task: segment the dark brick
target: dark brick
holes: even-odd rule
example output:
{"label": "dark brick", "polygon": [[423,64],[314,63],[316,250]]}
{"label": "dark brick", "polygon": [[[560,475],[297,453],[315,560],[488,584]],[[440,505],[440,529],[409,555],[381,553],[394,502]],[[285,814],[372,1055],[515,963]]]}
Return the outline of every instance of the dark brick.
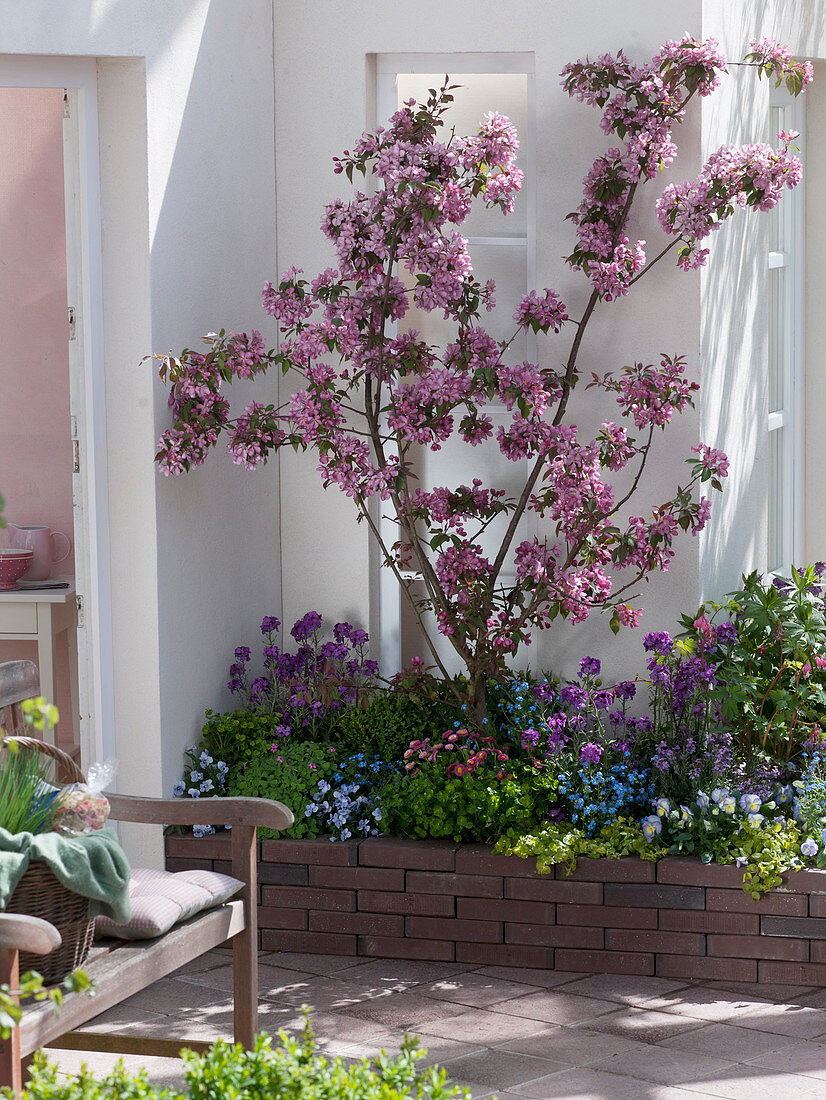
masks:
{"label": "dark brick", "polygon": [[403,916],[368,913],[339,913],[313,911],[309,912],[309,931],[335,933],[352,933],[357,935],[402,937],[405,933]]}
{"label": "dark brick", "polygon": [[706,950],[705,936],[701,934],[671,931],[653,931],[626,929],[607,929],[606,935],[605,949],[623,951],[638,951],[669,954],[692,955],[705,955]]}
{"label": "dark brick", "polygon": [[629,953],[602,951],[555,949],[555,969],[559,971],[571,971],[589,973],[605,973],[650,976],[654,974],[655,961],[653,954]]}
{"label": "dark brick", "polygon": [[581,905],[559,904],[557,908],[557,923],[564,925],[585,925],[603,927],[653,929],[657,929],[657,910],[650,908],[631,908],[609,907],[602,905]]}
{"label": "dark brick", "polygon": [[753,959],[725,958],[716,958],[696,956],[684,956],[663,954],[656,957],[656,975],[665,978],[711,980],[734,982],[756,982],[758,977],[757,962]]}
{"label": "dark brick", "polygon": [[258,923],[261,928],[301,930],[306,930],[308,926],[308,914],[306,910],[302,909],[265,906],[258,906]]}
{"label": "dark brick", "polygon": [[785,873],[782,877],[783,885],[781,889],[794,893],[817,894],[826,894],[826,869],[820,868],[809,868],[799,871]]}
{"label": "dark brick", "polygon": [[809,897],[809,915],[816,918],[826,917],[826,895],[811,894]]}
{"label": "dark brick", "polygon": [[814,963],[826,963],[826,941],[816,940],[810,941],[810,961]]}
{"label": "dark brick", "polygon": [[455,961],[455,944],[451,941],[441,941],[426,939],[415,939],[369,936],[359,936],[358,941],[358,955],[395,959],[407,959],[445,961]]}
{"label": "dark brick", "polygon": [[759,917],[755,914],[669,909],[660,909],[659,914],[659,929],[667,931],[727,934],[736,935],[759,935]]}
{"label": "dark brick", "polygon": [[263,861],[278,864],[295,864],[337,866],[355,866],[358,861],[358,841],[334,842],[323,840],[302,840],[278,839],[261,841],[261,857]]}
{"label": "dark brick", "polygon": [[334,887],[350,889],[364,889],[386,891],[403,891],[405,887],[405,871],[401,868],[353,867],[319,867],[311,866],[309,870],[309,885],[321,887]]}
{"label": "dark brick", "polygon": [[[318,932],[263,929],[261,935],[262,949],[272,951],[300,952],[339,955],[357,955],[357,939],[356,935],[328,934]],[[277,958],[272,962],[277,966]]]}
{"label": "dark brick", "polygon": [[405,935],[414,938],[428,938],[445,940],[496,943],[503,943],[503,928],[501,922],[493,921],[446,919],[413,915],[406,918]]}
{"label": "dark brick", "polygon": [[710,956],[752,959],[765,959],[806,962],[809,960],[809,941],[762,936],[731,936],[710,934],[707,939],[707,952]]}
{"label": "dark brick", "polygon": [[435,841],[420,841],[388,837],[375,837],[362,840],[359,850],[359,864],[365,866],[392,867],[423,871],[453,871],[455,866],[456,845],[447,842]]}
{"label": "dark brick", "polygon": [[696,910],[705,908],[704,890],[700,887],[652,884],[614,884],[610,883],[605,885],[605,904],[610,906],[655,907]]}
{"label": "dark brick", "polygon": [[673,857],[662,859],[656,864],[657,872],[657,882],[665,884],[703,886],[710,887],[743,889],[743,870],[731,865],[703,864],[695,859]]}
{"label": "dark brick", "polygon": [[357,896],[357,906],[359,911],[386,913],[415,914],[437,917],[454,917],[457,900],[453,895],[423,894],[387,892],[360,890]]}
{"label": "dark brick", "polygon": [[295,886],[264,886],[262,892],[263,904],[283,907],[354,912],[356,908],[355,902],[356,896],[354,891],[323,889]]}
{"label": "dark brick", "polygon": [[515,856],[495,854],[489,845],[466,845],[456,850],[455,867],[456,873],[483,875],[493,875],[519,877],[532,877],[536,875],[536,859]]}
{"label": "dark brick", "polygon": [[758,975],[760,983],[777,984],[788,984],[812,987],[819,986],[826,986],[826,965],[821,964],[772,961],[765,960],[758,963]]}
{"label": "dark brick", "polygon": [[535,944],[551,947],[602,949],[604,945],[604,929],[597,927],[582,927],[551,925],[530,925],[505,923],[505,942],[526,945]]}
{"label": "dark brick", "polygon": [[710,911],[739,912],[763,915],[807,916],[807,898],[801,895],[772,891],[756,901],[742,889],[734,890],[708,888],[706,892],[706,909]]}
{"label": "dark brick", "polygon": [[283,865],[261,862],[258,868],[258,882],[273,885],[286,885],[307,886],[309,879],[309,867],[298,864],[287,864]]}
{"label": "dark brick", "polygon": [[602,883],[566,881],[550,879],[539,875],[536,879],[504,878],[504,889],[506,898],[577,904],[599,904],[603,901],[602,894],[603,888]]}
{"label": "dark brick", "polygon": [[503,882],[501,877],[470,875],[464,875],[423,871],[408,871],[406,878],[406,890],[413,893],[453,894],[457,896],[466,896],[502,898]]}
{"label": "dark brick", "polygon": [[172,873],[189,870],[201,870],[214,871],[213,859],[198,859],[182,857],[167,857],[165,863],[167,871]]}
{"label": "dark brick", "polygon": [[760,917],[760,931],[763,936],[798,937],[804,937],[814,939],[826,939],[826,918],[810,918],[774,916],[768,915]]}
{"label": "dark brick", "polygon": [[516,899],[456,898],[457,916],[462,919],[481,920],[495,920],[526,924],[554,925],[556,907],[553,903],[528,901]]}
{"label": "dark brick", "polygon": [[536,968],[541,969],[553,969],[554,950],[541,946],[495,945],[479,943],[458,942],[456,946],[456,961],[481,965],[489,965]]}
{"label": "dark brick", "polygon": [[576,868],[568,875],[563,867],[557,868],[557,878],[562,879],[569,878],[576,881],[651,883],[655,881],[655,864],[635,857],[616,859],[580,857],[577,862]]}

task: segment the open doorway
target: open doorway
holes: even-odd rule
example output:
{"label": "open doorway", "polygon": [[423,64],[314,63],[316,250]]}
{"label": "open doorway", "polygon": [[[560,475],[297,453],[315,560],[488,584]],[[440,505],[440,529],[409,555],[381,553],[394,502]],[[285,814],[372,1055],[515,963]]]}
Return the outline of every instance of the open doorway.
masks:
{"label": "open doorway", "polygon": [[100,664],[87,628],[85,603],[89,594],[96,543],[87,520],[96,489],[88,474],[93,465],[84,454],[88,377],[81,318],[84,304],[83,177],[77,91],[58,86],[6,85],[0,72],[0,321],[5,357],[0,369],[0,489],[5,498],[8,527],[0,533],[0,544],[35,547],[34,563],[11,590],[0,591],[0,660],[28,658],[38,663],[42,693],[57,704],[61,715],[55,740],[86,766],[100,754],[95,719],[100,687],[95,674]]}

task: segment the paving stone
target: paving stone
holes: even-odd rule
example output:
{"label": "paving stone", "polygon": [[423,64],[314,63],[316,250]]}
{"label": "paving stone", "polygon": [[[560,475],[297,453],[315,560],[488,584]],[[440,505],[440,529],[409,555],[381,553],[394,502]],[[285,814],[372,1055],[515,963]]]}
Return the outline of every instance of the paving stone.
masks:
{"label": "paving stone", "polygon": [[497,1049],[486,1048],[480,1052],[463,1056],[445,1064],[451,1080],[487,1085],[488,1090],[509,1088],[570,1068],[563,1062]]}
{"label": "paving stone", "polygon": [[[450,963],[407,960],[376,959],[374,960],[359,960],[346,974],[346,981],[367,981],[379,986],[396,989],[405,989],[420,983],[428,983],[448,978],[452,976],[473,969],[469,965],[460,963]],[[511,975],[515,972],[508,968],[507,974]]]}
{"label": "paving stone", "polygon": [[476,973],[471,972],[444,979],[419,987],[420,991],[428,996],[472,1007],[482,1008],[537,991],[537,987],[495,978],[487,978]]}
{"label": "paving stone", "polygon": [[260,962],[276,966],[310,973],[331,975],[355,965],[361,961],[350,956],[343,956],[314,953],[273,950],[260,955]]}
{"label": "paving stone", "polygon": [[592,1031],[587,1024],[576,1027],[560,1027],[540,1035],[513,1040],[499,1046],[497,1050],[517,1052],[561,1061],[573,1067],[580,1067],[601,1061],[612,1055],[632,1052],[638,1056],[651,1048],[639,1042],[622,1037]]}
{"label": "paving stone", "polygon": [[611,1055],[593,1064],[594,1069],[671,1086],[688,1084],[733,1070],[735,1064],[730,1060],[710,1057],[661,1046],[641,1045],[635,1049]]}
{"label": "paving stone", "polygon": [[491,1011],[472,1009],[452,1018],[427,1023],[416,1029],[422,1036],[422,1044],[428,1046],[428,1041],[425,1036],[438,1035],[463,1041],[490,1044],[503,1044],[511,1040],[547,1033],[552,1030],[551,1025],[532,1019],[516,1016],[504,1016]]}
{"label": "paving stone", "polygon": [[687,1100],[696,1098],[696,1094],[620,1075],[585,1068],[561,1072],[511,1089],[507,1094],[499,1094],[498,1100],[506,1100],[510,1097],[530,1097],[539,1100]]}
{"label": "paving stone", "polygon": [[518,981],[538,987],[551,988],[571,983],[585,976],[581,973],[571,972],[564,972],[526,967],[507,967],[494,965],[478,968],[474,972],[482,976],[498,977],[513,981]]}
{"label": "paving stone", "polygon": [[702,1024],[699,1020],[643,1008],[630,1007],[601,1018],[590,1021],[586,1026],[594,1031],[615,1035],[638,1042],[654,1044],[667,1039],[679,1037],[681,1033],[699,1028]]}
{"label": "paving stone", "polygon": [[740,1061],[751,1061],[771,1052],[781,1051],[783,1047],[794,1044],[795,1040],[787,1036],[736,1026],[726,1023],[714,1023],[663,1039],[663,1045],[689,1051],[695,1051],[705,1055]]}
{"label": "paving stone", "polygon": [[706,986],[694,986],[680,990],[655,995],[643,1003],[642,1007],[707,1021],[724,1021],[737,1018],[742,1014],[754,1010],[771,1007],[772,1002],[760,999],[756,992],[750,996],[742,996],[730,991],[710,988]]}
{"label": "paving stone", "polygon": [[589,976],[568,984],[564,992],[632,1005],[647,1002],[653,997],[667,995],[675,991],[687,988],[687,982],[679,980],[669,980],[651,977],[643,977],[609,974],[599,974]]}
{"label": "paving stone", "polygon": [[591,997],[579,997],[566,992],[542,990],[535,993],[530,994],[492,1006],[491,1011],[511,1016],[519,1016],[556,1024],[575,1024],[617,1011],[618,1006],[615,1002],[599,1000]]}
{"label": "paving stone", "polygon": [[403,1028],[409,1030],[417,1030],[420,1025],[447,1018],[461,1016],[466,1010],[465,1006],[437,1000],[415,993],[397,993],[358,1004],[343,1007],[339,1010],[344,1014],[377,1022],[389,1028]]}

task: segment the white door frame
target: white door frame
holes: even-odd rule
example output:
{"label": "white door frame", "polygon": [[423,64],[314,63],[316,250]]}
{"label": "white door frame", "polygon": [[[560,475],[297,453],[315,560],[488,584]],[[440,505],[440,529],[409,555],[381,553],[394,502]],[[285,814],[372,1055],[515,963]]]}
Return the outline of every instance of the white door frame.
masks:
{"label": "white door frame", "polygon": [[79,469],[74,473],[76,574],[79,599],[78,630],[78,658],[81,720],[80,733],[82,767],[114,754],[114,692],[108,506],[101,243],[101,215],[97,104],[97,62],[89,57],[22,56],[0,55],[0,87],[54,87],[67,90],[68,115],[64,127],[64,176],[66,183],[66,237],[68,306],[73,310],[73,338],[70,342],[71,412],[77,423]]}

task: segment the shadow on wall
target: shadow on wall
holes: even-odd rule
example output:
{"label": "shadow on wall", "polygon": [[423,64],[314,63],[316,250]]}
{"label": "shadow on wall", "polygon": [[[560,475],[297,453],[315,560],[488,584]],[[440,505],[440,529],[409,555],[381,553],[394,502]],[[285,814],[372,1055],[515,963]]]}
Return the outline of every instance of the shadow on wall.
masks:
{"label": "shadow on wall", "polygon": [[[248,0],[242,6],[211,2],[206,16],[172,158],[165,179],[150,181],[163,200],[152,228],[151,270],[154,352],[198,346],[201,334],[222,327],[237,331],[261,330],[267,347],[276,343],[276,327],[259,306],[263,282],[276,277],[275,184],[272,3],[268,0]],[[264,614],[281,614],[278,460],[254,472],[233,465],[221,441],[203,467],[177,479],[157,478],[159,621],[165,789],[179,776],[182,748],[198,737],[205,707],[227,709],[226,673],[235,645],[252,642]],[[250,384],[235,383],[228,394],[236,414],[253,398],[278,404],[278,378],[274,375]],[[170,423],[164,388],[155,380],[156,437]]]}

